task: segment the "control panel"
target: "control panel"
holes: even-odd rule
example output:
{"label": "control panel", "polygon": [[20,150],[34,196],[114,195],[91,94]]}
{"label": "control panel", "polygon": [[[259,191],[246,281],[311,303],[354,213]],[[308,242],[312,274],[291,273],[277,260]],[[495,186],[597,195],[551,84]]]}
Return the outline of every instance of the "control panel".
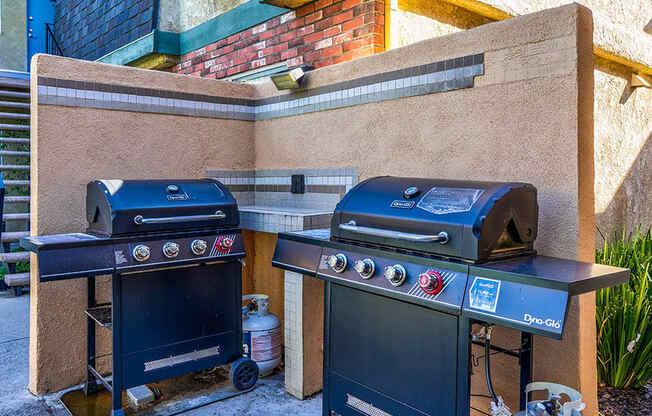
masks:
{"label": "control panel", "polygon": [[157,264],[178,261],[196,260],[204,257],[209,258],[220,257],[245,251],[240,234],[227,234],[225,235],[212,235],[196,237],[142,241],[120,244],[114,244],[113,249],[116,268],[127,268],[140,265]]}
{"label": "control panel", "polygon": [[[440,262],[433,261],[428,264],[417,264],[383,256],[375,256],[327,247],[323,249],[320,262],[317,269],[317,274],[334,281],[342,281],[354,285],[359,285],[361,289],[366,290],[372,287],[390,294],[399,294],[438,304],[444,309],[451,311],[460,312],[463,300],[467,274],[465,265],[456,265],[448,264],[449,268],[442,268]],[[449,270],[452,266],[459,270]]]}

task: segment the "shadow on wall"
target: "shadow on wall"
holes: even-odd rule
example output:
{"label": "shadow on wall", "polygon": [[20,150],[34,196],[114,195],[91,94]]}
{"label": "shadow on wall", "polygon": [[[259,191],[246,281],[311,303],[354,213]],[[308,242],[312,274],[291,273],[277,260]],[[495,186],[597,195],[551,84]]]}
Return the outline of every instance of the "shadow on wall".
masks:
{"label": "shadow on wall", "polygon": [[[630,231],[634,231],[636,226],[641,223],[646,228],[652,225],[652,132],[650,132],[637,157],[632,164],[606,209],[601,212],[596,212],[596,225],[598,229],[610,236],[624,226]],[[596,237],[596,247],[601,247],[603,243],[598,233]]]}

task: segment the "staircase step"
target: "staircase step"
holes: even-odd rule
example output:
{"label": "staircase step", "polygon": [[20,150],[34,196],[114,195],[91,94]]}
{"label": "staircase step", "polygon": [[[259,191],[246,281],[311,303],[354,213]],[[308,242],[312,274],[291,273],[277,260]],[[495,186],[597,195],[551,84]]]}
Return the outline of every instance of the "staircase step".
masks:
{"label": "staircase step", "polygon": [[4,280],[6,285],[10,287],[20,286],[24,286],[29,285],[30,279],[30,273],[16,273],[14,274],[8,274],[4,276]]}
{"label": "staircase step", "polygon": [[0,137],[0,143],[9,144],[29,144],[30,142],[29,138],[10,138]]}
{"label": "staircase step", "polygon": [[27,165],[0,165],[0,170],[3,171],[8,171],[12,170],[21,171],[29,171],[31,166]]}
{"label": "staircase step", "polygon": [[20,99],[30,99],[30,95],[29,92],[25,92],[11,91],[0,90],[0,96],[4,97],[8,97]]}
{"label": "staircase step", "polygon": [[29,131],[31,126],[27,125],[5,124],[0,124],[0,130],[21,131]]}
{"label": "staircase step", "polygon": [[28,74],[23,73],[8,74],[4,72],[0,74],[0,87],[10,88],[21,89],[29,90],[30,86],[30,82]]}
{"label": "staircase step", "polygon": [[27,151],[14,151],[0,150],[0,156],[22,157],[29,157],[31,152]]}
{"label": "staircase step", "polygon": [[29,110],[30,108],[30,103],[23,102],[7,101],[0,101],[0,108],[11,108]]}
{"label": "staircase step", "polygon": [[23,252],[18,252],[0,253],[0,261],[7,263],[16,263],[22,261],[29,261],[30,257],[29,252],[25,251],[21,251]]}
{"label": "staircase step", "polygon": [[18,232],[3,232],[1,233],[2,243],[18,242],[21,238],[26,237],[27,237],[31,234],[27,231],[22,231]]}
{"label": "staircase step", "polygon": [[12,119],[29,120],[30,118],[30,114],[24,113],[16,113],[4,112],[0,112],[0,119]]}
{"label": "staircase step", "polygon": [[3,221],[12,221],[29,220],[30,213],[12,213],[10,214],[6,214],[2,215]]}
{"label": "staircase step", "polygon": [[30,185],[30,181],[28,180],[4,180],[4,183],[5,187],[14,186],[24,186],[28,187]]}
{"label": "staircase step", "polygon": [[4,199],[4,203],[28,203],[30,200],[30,196],[5,196]]}

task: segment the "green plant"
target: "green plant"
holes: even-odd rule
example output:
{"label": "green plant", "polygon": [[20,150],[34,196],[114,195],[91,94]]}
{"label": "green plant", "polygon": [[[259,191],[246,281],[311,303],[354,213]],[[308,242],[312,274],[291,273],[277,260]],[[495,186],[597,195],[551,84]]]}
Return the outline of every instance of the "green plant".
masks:
{"label": "green plant", "polygon": [[604,243],[602,249],[596,250],[596,262],[631,269],[630,282],[615,287],[599,290],[596,296],[596,306],[598,377],[600,382],[615,387],[642,387],[652,376],[652,250],[652,237],[651,228],[643,232],[640,226],[635,233],[628,233],[624,229],[621,235],[615,235],[611,242],[601,233]]}

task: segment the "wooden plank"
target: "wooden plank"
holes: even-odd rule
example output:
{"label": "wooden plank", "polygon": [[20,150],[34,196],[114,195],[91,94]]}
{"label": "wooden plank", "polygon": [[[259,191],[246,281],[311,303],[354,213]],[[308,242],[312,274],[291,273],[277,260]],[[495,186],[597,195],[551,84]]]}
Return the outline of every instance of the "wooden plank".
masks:
{"label": "wooden plank", "polygon": [[254,232],[254,256],[253,279],[254,285],[253,289],[255,293],[268,295],[270,299],[270,312],[277,316],[280,321],[282,337],[284,333],[284,271],[272,266],[272,259],[276,244],[277,238],[277,234],[261,232]]}
{"label": "wooden plank", "polygon": [[254,242],[255,238],[255,232],[248,230],[242,230],[242,235],[245,248],[246,256],[243,261],[244,263],[242,273],[242,289],[243,295],[253,294],[256,293],[254,289],[255,256],[255,246]]}
{"label": "wooden plank", "polygon": [[303,366],[303,393],[304,397],[309,396],[322,390],[323,386],[323,345],[324,301],[324,281],[308,276],[303,276],[302,310]]}

